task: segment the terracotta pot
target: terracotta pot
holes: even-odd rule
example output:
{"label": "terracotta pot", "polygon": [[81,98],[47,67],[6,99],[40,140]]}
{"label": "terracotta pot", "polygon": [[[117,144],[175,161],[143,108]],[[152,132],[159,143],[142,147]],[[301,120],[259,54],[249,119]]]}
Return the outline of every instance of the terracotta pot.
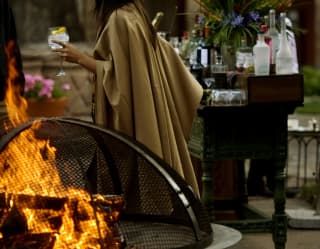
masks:
{"label": "terracotta pot", "polygon": [[27,99],[28,106],[27,110],[27,114],[31,117],[50,117],[63,116],[67,105],[67,99],[68,98],[65,97],[58,99],[45,99],[39,100],[31,99]]}

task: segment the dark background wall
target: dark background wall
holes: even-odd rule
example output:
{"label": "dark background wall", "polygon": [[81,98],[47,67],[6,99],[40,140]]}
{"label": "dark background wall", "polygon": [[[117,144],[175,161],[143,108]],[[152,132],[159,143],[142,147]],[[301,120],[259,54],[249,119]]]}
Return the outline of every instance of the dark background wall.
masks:
{"label": "dark background wall", "polygon": [[91,12],[92,6],[90,6],[93,1],[83,0],[10,0],[11,4],[15,14],[16,23],[20,44],[31,43],[37,43],[46,42],[47,36],[47,27],[63,25],[67,26],[72,41],[89,41],[94,39],[95,27],[95,22]]}
{"label": "dark background wall", "polygon": [[[15,16],[19,40],[20,44],[37,43],[41,43],[46,42],[47,36],[47,31],[48,27],[53,26],[66,25],[70,35],[71,41],[76,42],[90,42],[94,41],[96,28],[95,25],[95,19],[92,13],[94,0],[10,0]],[[145,0],[146,6],[152,20],[158,11],[164,12],[164,16],[161,21],[159,29],[177,35],[182,19],[176,16],[176,13],[185,1],[167,0],[155,1],[157,0]]]}

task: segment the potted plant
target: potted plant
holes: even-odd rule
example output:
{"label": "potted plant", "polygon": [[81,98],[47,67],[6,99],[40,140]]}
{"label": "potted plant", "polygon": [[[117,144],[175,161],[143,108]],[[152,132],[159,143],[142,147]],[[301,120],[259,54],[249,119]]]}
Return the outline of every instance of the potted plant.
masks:
{"label": "potted plant", "polygon": [[212,35],[210,38],[214,44],[219,45],[230,42],[231,41],[235,47],[239,47],[242,39],[246,39],[252,46],[255,41],[257,32],[260,28],[260,26],[264,21],[264,16],[268,15],[270,9],[275,9],[278,13],[289,10],[298,0],[267,0],[263,1],[257,0],[193,0],[199,4],[206,20],[206,26],[210,27]]}
{"label": "potted plant", "polygon": [[26,98],[28,106],[27,111],[28,115],[32,117],[40,117],[63,116],[67,103],[67,93],[71,88],[69,83],[64,83],[39,75],[25,74],[25,80],[24,97]]}

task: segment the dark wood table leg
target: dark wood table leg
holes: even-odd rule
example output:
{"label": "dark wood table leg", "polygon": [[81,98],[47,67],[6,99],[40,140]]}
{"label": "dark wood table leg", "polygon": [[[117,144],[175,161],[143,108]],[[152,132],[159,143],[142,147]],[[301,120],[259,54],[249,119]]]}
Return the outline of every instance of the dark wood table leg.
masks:
{"label": "dark wood table leg", "polygon": [[285,245],[287,240],[287,216],[285,212],[286,195],[285,190],[285,174],[284,170],[286,161],[285,159],[278,159],[275,163],[275,170],[274,202],[275,208],[274,206],[273,223],[273,238],[275,249],[285,249]]}
{"label": "dark wood table leg", "polygon": [[205,160],[201,162],[203,172],[202,177],[202,191],[201,200],[204,205],[207,209],[209,214],[212,218],[213,221],[214,219],[214,200],[212,188],[213,184],[212,172],[212,168],[213,164],[211,160]]}

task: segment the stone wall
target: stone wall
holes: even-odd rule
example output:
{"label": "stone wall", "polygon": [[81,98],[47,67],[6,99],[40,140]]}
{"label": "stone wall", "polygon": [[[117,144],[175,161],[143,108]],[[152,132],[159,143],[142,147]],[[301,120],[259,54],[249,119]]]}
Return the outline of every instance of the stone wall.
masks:
{"label": "stone wall", "polygon": [[59,71],[60,58],[49,50],[47,43],[47,29],[51,26],[65,25],[69,32],[71,41],[82,50],[92,55],[92,51],[96,32],[95,20],[92,14],[92,1],[84,0],[69,0],[65,1],[39,0],[10,0],[15,16],[18,38],[21,50],[24,70],[25,73],[40,74],[54,79],[63,81],[71,84],[71,90],[68,96],[68,106],[65,115],[84,119],[90,119],[91,113],[91,99],[92,85],[91,74],[81,67],[70,63],[64,63],[64,68],[67,73],[66,77],[57,78],[55,74]]}
{"label": "stone wall", "polygon": [[90,41],[94,40],[96,28],[95,27],[95,19],[93,18],[91,10],[93,1],[83,0],[51,1],[53,0],[10,0],[11,4],[14,11],[18,35],[20,44],[47,42],[47,31],[49,26],[56,26],[65,25],[70,33],[71,40],[76,42],[79,41]]}
{"label": "stone wall", "polygon": [[[19,36],[19,40],[21,44],[33,42],[39,43],[40,42],[46,41],[47,31],[48,27],[53,26],[58,26],[62,25],[66,26],[70,34],[71,40],[75,42],[81,41],[90,42],[94,41],[96,30],[96,22],[92,11],[94,3],[94,1],[82,0],[70,0],[64,1],[60,0],[56,1],[48,0],[11,0],[11,4],[14,10],[17,28]],[[154,1],[146,1],[146,7],[152,20],[155,17],[156,13],[160,11],[164,12],[164,16],[160,23],[159,29],[162,31],[170,32],[174,31],[177,19],[176,16],[177,5],[175,0],[166,0]]]}

